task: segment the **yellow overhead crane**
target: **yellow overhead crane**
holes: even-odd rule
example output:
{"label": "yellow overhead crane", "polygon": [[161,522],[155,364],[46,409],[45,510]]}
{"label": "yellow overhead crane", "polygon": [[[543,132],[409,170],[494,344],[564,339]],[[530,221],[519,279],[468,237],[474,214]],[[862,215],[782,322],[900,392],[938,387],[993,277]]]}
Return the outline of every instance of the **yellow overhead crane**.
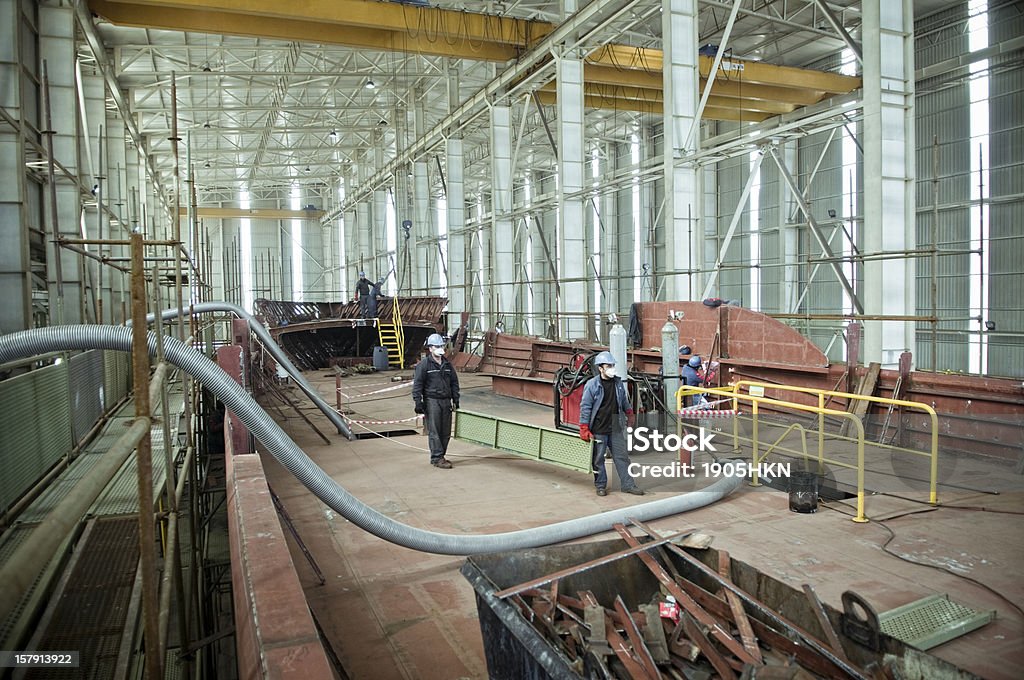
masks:
{"label": "yellow overhead crane", "polygon": [[[556,28],[550,23],[437,8],[364,0],[307,0],[301,3],[282,3],[278,0],[88,0],[90,10],[117,25],[224,34],[341,45],[358,48],[498,62],[512,60]],[[835,73],[767,64],[762,62],[726,59],[717,73],[703,118],[715,120],[760,121],[861,87],[861,79]],[[586,58],[584,104],[589,107],[659,113],[663,109],[662,50],[610,44],[595,51]],[[542,104],[555,101],[554,86],[550,84],[537,93]],[[699,59],[702,87],[714,59],[703,55]]]}

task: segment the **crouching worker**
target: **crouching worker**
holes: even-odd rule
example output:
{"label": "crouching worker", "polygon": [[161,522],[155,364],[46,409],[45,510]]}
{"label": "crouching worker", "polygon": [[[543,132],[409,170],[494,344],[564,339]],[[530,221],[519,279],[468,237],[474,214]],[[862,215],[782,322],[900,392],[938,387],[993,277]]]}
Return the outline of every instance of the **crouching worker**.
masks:
{"label": "crouching worker", "polygon": [[628,471],[629,461],[625,437],[625,428],[635,426],[635,416],[622,380],[616,375],[615,360],[611,352],[603,351],[596,356],[595,363],[599,373],[585,384],[580,406],[580,438],[584,441],[594,441],[592,464],[597,496],[607,495],[607,474],[604,462],[606,450],[610,452],[623,492],[638,495],[645,495]]}
{"label": "crouching worker", "polygon": [[451,434],[452,412],[458,409],[460,394],[458,378],[454,368],[444,355],[445,349],[445,339],[439,334],[434,333],[427,338],[428,355],[420,361],[415,368],[412,394],[416,413],[424,415],[425,425],[430,453],[430,461],[433,466],[443,469],[451,469],[452,465],[445,457]]}

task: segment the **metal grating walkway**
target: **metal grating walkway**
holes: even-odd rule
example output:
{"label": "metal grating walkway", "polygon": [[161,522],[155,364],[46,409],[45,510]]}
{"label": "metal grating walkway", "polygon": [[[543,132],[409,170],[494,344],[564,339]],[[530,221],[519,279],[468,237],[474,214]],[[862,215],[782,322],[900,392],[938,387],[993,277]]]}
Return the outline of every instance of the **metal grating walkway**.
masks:
{"label": "metal grating walkway", "polygon": [[583,441],[576,435],[548,428],[506,420],[485,414],[461,409],[455,412],[454,436],[459,439],[485,445],[493,448],[511,452],[525,457],[583,472],[591,472],[592,443]]}
{"label": "metal grating walkway", "polygon": [[138,520],[130,518],[103,518],[94,520],[77,550],[69,577],[41,621],[44,627],[31,648],[39,650],[76,650],[80,652],[80,667],[76,669],[30,669],[25,678],[32,680],[75,680],[112,677],[119,653],[138,562]]}

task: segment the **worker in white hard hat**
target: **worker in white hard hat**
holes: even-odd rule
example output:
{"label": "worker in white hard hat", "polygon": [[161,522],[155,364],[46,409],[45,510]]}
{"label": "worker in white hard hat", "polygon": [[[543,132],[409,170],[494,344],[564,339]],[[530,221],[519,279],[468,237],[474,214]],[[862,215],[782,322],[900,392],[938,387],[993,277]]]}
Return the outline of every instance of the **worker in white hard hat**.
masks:
{"label": "worker in white hard hat", "polygon": [[645,494],[628,472],[629,460],[625,437],[625,428],[635,426],[635,415],[622,380],[617,374],[614,356],[609,351],[602,351],[595,357],[594,362],[598,373],[584,385],[580,408],[580,438],[586,441],[594,441],[592,463],[597,496],[607,496],[607,473],[604,461],[606,451],[610,452],[623,492],[638,495]]}
{"label": "worker in white hard hat", "polygon": [[360,307],[360,314],[362,318],[369,318],[369,310],[368,306],[373,282],[366,277],[365,271],[360,271],[358,280],[356,286],[356,299],[359,303]]}
{"label": "worker in white hard hat", "polygon": [[434,332],[427,340],[428,355],[421,360],[415,369],[412,393],[416,413],[424,415],[424,421],[430,453],[430,461],[433,466],[443,469],[452,469],[452,463],[445,458],[451,434],[452,413],[459,408],[460,389],[456,371],[445,355],[446,338]]}

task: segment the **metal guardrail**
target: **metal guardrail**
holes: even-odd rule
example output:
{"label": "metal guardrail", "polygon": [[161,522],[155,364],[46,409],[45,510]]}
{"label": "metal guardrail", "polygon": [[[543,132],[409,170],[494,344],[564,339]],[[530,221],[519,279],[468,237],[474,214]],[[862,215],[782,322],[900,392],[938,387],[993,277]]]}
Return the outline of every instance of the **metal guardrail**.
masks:
{"label": "metal guardrail", "polygon": [[545,427],[511,421],[480,413],[461,409],[455,412],[454,436],[459,439],[476,443],[517,454],[527,458],[557,465],[581,472],[591,473],[592,443],[583,441],[576,435]]}
{"label": "metal guardrail", "polygon": [[[759,417],[763,406],[778,411],[795,411],[818,415],[818,444],[817,459],[820,466],[826,462],[836,466],[855,469],[857,476],[857,513],[853,521],[868,522],[864,512],[865,434],[863,422],[855,414],[825,407],[826,398],[836,397],[915,409],[927,413],[932,423],[931,448],[929,453],[882,444],[872,444],[880,448],[899,451],[930,458],[930,486],[929,503],[938,505],[937,489],[938,463],[938,425],[936,412],[930,406],[917,402],[859,395],[836,391],[742,380],[723,388],[682,386],[676,393],[677,411],[681,411],[684,397],[698,394],[713,395],[732,402],[732,409],[738,409],[740,403],[749,404],[752,424],[752,433],[749,439],[752,449],[752,485],[758,485],[758,465],[775,449],[784,450],[780,445],[783,439],[796,429],[800,432],[803,456],[808,460],[807,429],[797,424],[791,425],[762,454],[759,436]],[[856,433],[856,437],[837,437],[857,444],[857,462],[855,466],[825,456],[825,416],[832,416],[850,421]],[[817,405],[802,404],[749,393],[751,387],[764,391],[774,390],[812,395],[817,397]],[[739,435],[738,419],[733,420],[733,447],[738,451],[740,439],[748,439]],[[748,393],[741,392],[744,387]]]}

